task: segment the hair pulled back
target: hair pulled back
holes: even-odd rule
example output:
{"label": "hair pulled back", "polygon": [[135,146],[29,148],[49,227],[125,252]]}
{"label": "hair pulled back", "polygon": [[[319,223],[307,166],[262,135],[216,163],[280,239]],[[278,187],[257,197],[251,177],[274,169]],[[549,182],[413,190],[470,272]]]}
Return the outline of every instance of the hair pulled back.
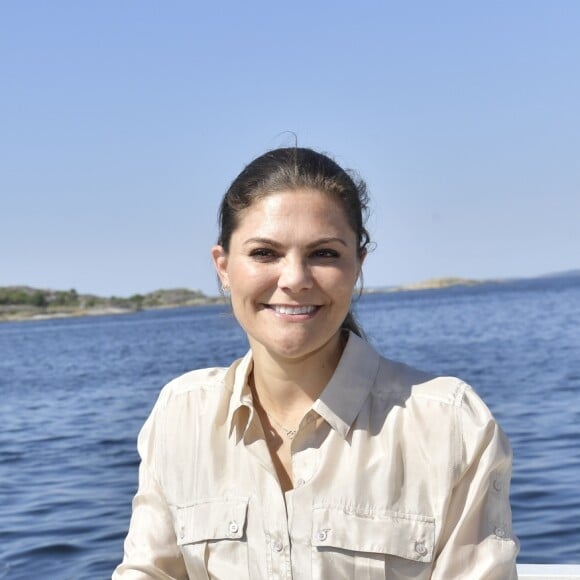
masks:
{"label": "hair pulled back", "polygon": [[[350,171],[344,169],[328,156],[308,148],[291,147],[271,150],[250,162],[234,180],[225,194],[219,209],[219,232],[218,243],[228,253],[232,234],[238,226],[243,212],[257,201],[275,193],[308,189],[318,191],[329,195],[339,203],[349,224],[357,237],[359,259],[365,258],[370,242],[370,236],[365,226],[368,209],[368,197],[366,185],[363,180]],[[340,328],[355,332],[359,337],[363,334],[350,311]]]}

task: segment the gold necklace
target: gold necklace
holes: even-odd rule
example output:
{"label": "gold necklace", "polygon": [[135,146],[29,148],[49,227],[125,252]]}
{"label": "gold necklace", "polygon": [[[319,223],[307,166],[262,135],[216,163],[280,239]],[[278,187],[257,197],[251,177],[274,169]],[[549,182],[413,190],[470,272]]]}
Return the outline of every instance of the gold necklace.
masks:
{"label": "gold necklace", "polygon": [[298,428],[289,429],[283,425],[278,421],[271,415],[262,407],[263,410],[271,422],[273,422],[278,428],[282,430],[288,439],[293,440],[298,432]]}
{"label": "gold necklace", "polygon": [[[290,440],[294,439],[298,431],[298,427],[290,429],[283,425],[278,421],[269,413],[266,410],[262,404],[257,394],[252,374],[249,381],[249,386],[253,396],[256,406],[260,408],[270,421],[271,424],[273,422],[286,436]],[[275,433],[277,432],[274,429],[271,430]],[[270,423],[270,427],[272,428],[272,426]]]}

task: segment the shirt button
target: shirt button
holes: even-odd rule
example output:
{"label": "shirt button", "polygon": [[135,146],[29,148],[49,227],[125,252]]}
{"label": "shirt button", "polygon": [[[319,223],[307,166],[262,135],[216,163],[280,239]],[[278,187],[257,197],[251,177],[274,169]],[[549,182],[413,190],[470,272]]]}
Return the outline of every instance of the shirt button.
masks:
{"label": "shirt button", "polygon": [[423,556],[427,554],[427,548],[423,542],[419,541],[418,540],[415,544],[415,549],[416,553],[420,556]]}
{"label": "shirt button", "polygon": [[305,484],[305,480],[301,478],[299,478],[296,482],[296,486],[297,488],[301,487]]}
{"label": "shirt button", "polygon": [[180,529],[180,537],[183,539],[185,536],[185,530],[184,526],[181,526]]}
{"label": "shirt button", "polygon": [[281,552],[283,549],[283,545],[281,541],[279,540],[275,540],[272,545],[273,550],[276,552]]}
{"label": "shirt button", "polygon": [[232,535],[237,534],[239,530],[239,528],[238,524],[234,521],[231,521],[229,525],[229,533]]}
{"label": "shirt button", "polygon": [[502,483],[500,479],[495,479],[493,482],[493,488],[496,492],[500,492],[502,489]]}
{"label": "shirt button", "polygon": [[505,529],[501,527],[497,527],[494,531],[495,535],[500,538],[502,538],[506,536],[506,534]]}
{"label": "shirt button", "polygon": [[328,535],[326,530],[320,530],[317,535],[317,539],[318,541],[323,542],[327,540]]}

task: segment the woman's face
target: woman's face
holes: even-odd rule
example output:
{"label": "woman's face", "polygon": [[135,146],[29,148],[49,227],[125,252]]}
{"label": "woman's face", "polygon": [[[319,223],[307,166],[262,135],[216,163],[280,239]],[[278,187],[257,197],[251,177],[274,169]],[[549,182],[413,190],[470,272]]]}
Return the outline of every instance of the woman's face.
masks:
{"label": "woman's face", "polygon": [[219,245],[211,250],[217,271],[223,285],[230,288],[233,311],[237,319],[248,335],[252,349],[264,348],[273,355],[295,359],[307,356],[338,341],[340,327],[349,310],[353,288],[360,272],[361,263],[358,253],[357,239],[346,218],[343,209],[326,194],[308,189],[269,194],[242,212],[237,229],[233,232],[228,253]]}

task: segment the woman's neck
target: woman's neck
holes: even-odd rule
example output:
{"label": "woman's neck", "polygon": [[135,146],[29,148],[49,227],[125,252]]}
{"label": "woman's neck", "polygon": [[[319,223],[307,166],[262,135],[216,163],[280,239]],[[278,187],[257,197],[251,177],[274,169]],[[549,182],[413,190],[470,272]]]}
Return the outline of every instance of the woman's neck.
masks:
{"label": "woman's neck", "polygon": [[331,378],[340,359],[346,340],[340,331],[335,337],[320,349],[304,357],[297,359],[289,359],[275,355],[259,344],[252,344],[252,350],[254,367],[252,375],[253,387],[262,407],[269,413],[273,414],[279,420],[295,420],[301,418],[306,411],[319,396]]}

